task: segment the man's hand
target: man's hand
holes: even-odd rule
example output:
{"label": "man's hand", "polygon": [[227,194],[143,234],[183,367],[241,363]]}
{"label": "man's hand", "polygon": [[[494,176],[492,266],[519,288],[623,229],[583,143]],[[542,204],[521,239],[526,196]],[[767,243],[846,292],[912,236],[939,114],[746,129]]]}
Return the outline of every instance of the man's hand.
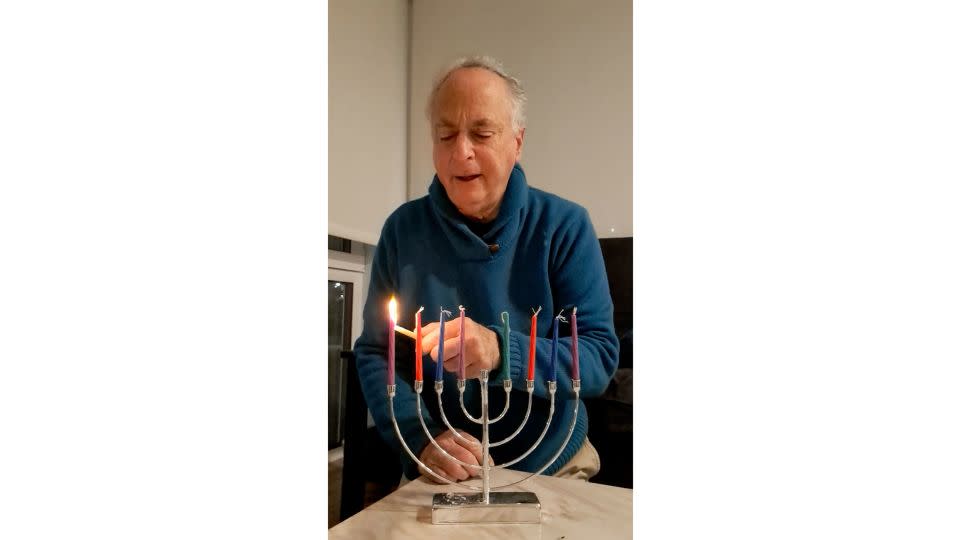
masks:
{"label": "man's hand", "polygon": [[[434,472],[451,481],[461,481],[480,475],[480,468],[466,467],[447,458],[431,443],[426,446],[419,456],[420,461],[431,468]],[[482,447],[480,441],[463,431],[458,431],[467,441],[462,440],[449,430],[440,435],[434,440],[450,455],[470,465],[479,465],[482,455]],[[423,467],[418,468],[425,479],[435,483],[440,483],[434,477],[425,471]]]}
{"label": "man's hand", "polygon": [[[465,379],[478,378],[481,369],[492,370],[498,368],[501,362],[498,340],[495,332],[473,321],[470,317],[465,317],[464,323],[466,338],[464,345],[465,367]],[[458,352],[460,329],[460,321],[458,316],[445,322],[444,337],[444,353],[443,366],[446,371],[455,373],[459,365],[459,356]],[[423,350],[428,351],[433,361],[437,360],[439,345],[439,334],[440,326],[437,321],[423,326],[422,331],[423,335],[422,342]]]}

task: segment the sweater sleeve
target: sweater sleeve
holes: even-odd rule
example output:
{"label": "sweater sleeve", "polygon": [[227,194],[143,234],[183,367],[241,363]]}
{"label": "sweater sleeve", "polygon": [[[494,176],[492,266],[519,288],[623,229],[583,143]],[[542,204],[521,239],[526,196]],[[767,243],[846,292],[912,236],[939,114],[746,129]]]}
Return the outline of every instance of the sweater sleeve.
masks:
{"label": "sweater sleeve", "polygon": [[[603,393],[617,368],[619,356],[619,344],[613,326],[613,307],[605,268],[599,242],[586,210],[576,205],[573,210],[564,214],[563,226],[557,228],[551,241],[548,265],[553,304],[558,312],[562,307],[566,322],[560,322],[557,367],[557,399],[572,398],[572,365],[570,315],[573,307],[577,307],[579,367],[581,384],[580,398],[596,397]],[[553,314],[541,312],[538,318],[538,336],[536,346],[534,393],[540,397],[549,397],[547,386],[551,363]],[[509,334],[510,346],[510,374],[498,372],[493,375],[503,378],[510,377],[516,386],[523,388],[528,377],[529,333],[517,332],[515,326]],[[501,328],[491,326],[501,343],[507,337]]]}
{"label": "sweater sleeve", "polygon": [[[387,374],[386,350],[387,346],[387,316],[385,307],[391,295],[397,291],[398,285],[395,235],[389,219],[384,227],[374,255],[367,298],[363,311],[363,330],[354,347],[359,377],[365,399],[381,438],[401,459],[405,475],[412,479],[418,475],[417,465],[403,448],[395,432],[390,416],[390,399],[386,392]],[[416,409],[418,397],[410,381],[402,376],[398,369],[395,376],[396,392],[394,399],[394,412],[400,432],[411,452],[418,456],[429,441],[420,424]],[[427,409],[422,407],[424,421],[434,438],[445,430],[433,420]]]}

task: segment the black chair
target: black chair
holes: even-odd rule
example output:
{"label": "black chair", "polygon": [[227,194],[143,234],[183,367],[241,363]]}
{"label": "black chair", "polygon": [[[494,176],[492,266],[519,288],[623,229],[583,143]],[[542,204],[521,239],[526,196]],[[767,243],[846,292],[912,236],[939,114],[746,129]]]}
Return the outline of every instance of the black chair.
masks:
{"label": "black chair", "polygon": [[632,396],[632,330],[620,338],[620,355],[618,368],[613,379],[602,396],[584,400],[589,419],[588,438],[596,449],[601,461],[600,471],[589,482],[628,488],[632,488],[632,467],[633,463],[632,438],[633,429],[632,424],[633,411]]}

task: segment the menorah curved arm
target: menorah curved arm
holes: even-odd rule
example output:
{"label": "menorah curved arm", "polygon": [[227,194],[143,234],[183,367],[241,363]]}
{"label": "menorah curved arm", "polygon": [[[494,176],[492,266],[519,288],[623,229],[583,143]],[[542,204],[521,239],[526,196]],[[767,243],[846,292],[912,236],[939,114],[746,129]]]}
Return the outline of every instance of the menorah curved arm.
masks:
{"label": "menorah curved arm", "polygon": [[[466,443],[473,445],[480,445],[477,441],[466,438],[456,429],[452,425],[445,414],[445,409],[442,402],[442,398],[443,382],[438,380],[435,384],[435,390],[437,394],[438,404],[442,421],[455,437]],[[524,421],[516,431],[506,439],[497,443],[491,443],[490,446],[497,446],[507,442],[518,434],[523,427],[526,421],[529,416],[532,399],[532,387],[527,391],[531,391],[528,403],[528,408]],[[414,384],[417,385],[418,394],[422,388],[422,382],[419,381]],[[508,402],[501,416],[502,417],[509,406],[509,393],[506,398]],[[459,384],[464,381],[458,381]]]}
{"label": "menorah curved arm", "polygon": [[417,406],[417,414],[420,421],[421,425],[431,444],[446,457],[455,462],[465,467],[468,467],[479,470],[483,468],[481,465],[477,465],[466,463],[451,455],[440,446],[433,437],[426,425],[422,415],[421,402],[419,393],[416,400]]}
{"label": "menorah curved arm", "polygon": [[[467,418],[474,423],[481,424],[483,423],[482,418],[475,418],[467,410],[464,403],[464,398],[465,380],[458,380],[459,401],[462,411]],[[510,392],[512,388],[512,381],[506,378],[503,383],[506,394],[506,398],[503,410],[498,417],[489,420],[487,424],[492,424],[498,421],[504,417],[509,407],[510,401]]]}
{"label": "menorah curved arm", "polygon": [[[480,445],[479,443],[468,439],[459,433],[451,424],[445,414],[445,410],[442,401],[441,396],[443,388],[443,381],[438,381],[434,383],[441,417],[443,422],[449,430],[451,430],[457,438],[467,443]],[[422,382],[418,380],[415,384],[415,388],[418,393],[422,390]]]}
{"label": "menorah curved arm", "polygon": [[512,387],[512,380],[506,378],[503,382],[503,386],[505,394],[505,403],[502,411],[499,416],[493,419],[489,420],[489,424],[495,423],[503,418],[507,412],[509,408],[510,404],[510,398]]}
{"label": "menorah curved arm", "polygon": [[506,443],[513,439],[525,426],[529,418],[532,407],[533,390],[534,386],[533,381],[527,381],[528,403],[526,413],[523,420],[515,431],[507,437],[499,441],[489,443],[489,447],[496,447]]}
{"label": "menorah curved arm", "polygon": [[465,381],[461,380],[458,380],[459,401],[461,409],[467,419],[474,423],[479,424],[483,424],[482,419],[473,417],[467,410],[464,403],[464,393]]}
{"label": "menorah curved arm", "polygon": [[546,464],[537,471],[530,474],[517,481],[510,483],[492,487],[489,489],[498,489],[515,485],[525,481],[534,476],[540,474],[550,466],[559,456],[565,448],[569,441],[575,428],[579,404],[579,380],[574,380],[574,387],[575,397],[574,404],[573,417],[565,439],[556,452],[546,463]]}
{"label": "menorah curved arm", "polygon": [[[510,466],[522,460],[536,449],[542,441],[545,436],[552,421],[555,409],[555,403],[556,383],[553,381],[548,382],[550,398],[550,406],[548,418],[538,438],[528,450],[513,460],[493,467],[497,469],[502,469]],[[566,443],[560,446],[561,452]]]}
{"label": "menorah curved arm", "polygon": [[[400,431],[395,417],[394,404],[395,386],[392,390],[388,384],[389,406],[390,414],[395,433],[403,448],[415,463],[416,463],[429,474],[438,480],[442,483],[452,485],[459,482],[451,481],[436,473],[428,466],[421,461],[410,449],[407,445]],[[481,487],[459,484],[463,487],[475,491],[482,491]]]}

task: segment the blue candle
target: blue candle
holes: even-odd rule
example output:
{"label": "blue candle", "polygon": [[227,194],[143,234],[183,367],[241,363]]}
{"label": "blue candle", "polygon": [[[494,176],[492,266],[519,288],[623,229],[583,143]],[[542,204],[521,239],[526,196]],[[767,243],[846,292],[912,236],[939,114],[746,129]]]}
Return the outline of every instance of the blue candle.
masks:
{"label": "blue candle", "polygon": [[551,358],[550,381],[557,381],[557,368],[558,346],[558,332],[560,320],[560,317],[559,313],[554,320],[552,345]]}
{"label": "blue candle", "polygon": [[438,351],[437,362],[435,374],[435,381],[443,381],[443,366],[444,344],[444,333],[445,321],[444,312],[441,306],[439,323],[440,325]]}

